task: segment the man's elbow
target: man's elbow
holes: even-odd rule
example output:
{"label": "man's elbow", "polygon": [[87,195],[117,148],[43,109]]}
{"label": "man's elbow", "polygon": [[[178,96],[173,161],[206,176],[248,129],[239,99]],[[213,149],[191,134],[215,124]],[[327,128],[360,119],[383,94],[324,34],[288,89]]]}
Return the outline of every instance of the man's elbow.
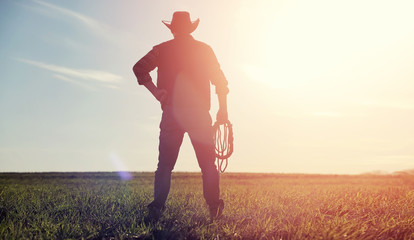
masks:
{"label": "man's elbow", "polygon": [[135,75],[136,75],[136,77],[139,72],[140,67],[138,63],[136,63],[133,67],[132,69]]}

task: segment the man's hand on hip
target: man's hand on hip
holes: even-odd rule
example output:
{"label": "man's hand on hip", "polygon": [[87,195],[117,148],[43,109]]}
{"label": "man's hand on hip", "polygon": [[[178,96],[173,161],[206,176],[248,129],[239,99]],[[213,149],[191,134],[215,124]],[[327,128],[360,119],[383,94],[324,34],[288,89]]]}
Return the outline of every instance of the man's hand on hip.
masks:
{"label": "man's hand on hip", "polygon": [[158,89],[154,92],[154,96],[161,104],[166,100],[168,93],[165,89]]}
{"label": "man's hand on hip", "polygon": [[143,84],[151,93],[162,105],[165,100],[166,100],[168,93],[165,89],[160,89],[156,87],[152,81],[148,81]]}

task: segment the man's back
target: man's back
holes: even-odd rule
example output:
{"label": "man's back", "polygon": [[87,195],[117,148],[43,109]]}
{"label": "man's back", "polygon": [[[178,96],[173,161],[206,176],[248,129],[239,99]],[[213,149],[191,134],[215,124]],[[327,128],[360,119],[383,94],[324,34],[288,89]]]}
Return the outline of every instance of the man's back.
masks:
{"label": "man's back", "polygon": [[192,35],[186,35],[177,37],[169,41],[160,44],[156,46],[136,64],[141,68],[136,71],[146,73],[158,66],[157,88],[167,90],[168,94],[166,99],[163,103],[163,107],[186,108],[194,108],[206,110],[210,110],[210,82],[216,86],[216,92],[227,92],[227,82],[211,47],[204,43],[193,39]]}
{"label": "man's back", "polygon": [[176,108],[190,108],[205,109],[209,110],[210,106],[210,79],[214,70],[218,64],[213,53],[208,45],[195,40],[190,35],[174,39],[154,47],[158,53],[158,72],[157,87],[167,90],[169,94],[166,102],[166,106],[170,106]]}

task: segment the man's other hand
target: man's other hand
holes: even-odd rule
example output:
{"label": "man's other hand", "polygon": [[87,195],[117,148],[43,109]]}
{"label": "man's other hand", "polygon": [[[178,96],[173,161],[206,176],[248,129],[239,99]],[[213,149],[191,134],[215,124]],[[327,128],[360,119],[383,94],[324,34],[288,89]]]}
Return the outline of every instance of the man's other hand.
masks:
{"label": "man's other hand", "polygon": [[224,123],[228,121],[228,114],[227,110],[219,109],[217,113],[216,119],[218,123]]}

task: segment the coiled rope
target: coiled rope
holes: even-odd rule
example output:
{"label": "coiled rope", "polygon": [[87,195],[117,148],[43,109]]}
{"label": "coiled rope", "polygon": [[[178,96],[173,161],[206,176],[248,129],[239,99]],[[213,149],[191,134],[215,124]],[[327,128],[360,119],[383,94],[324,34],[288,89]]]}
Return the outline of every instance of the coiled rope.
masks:
{"label": "coiled rope", "polygon": [[228,158],[232,155],[233,151],[233,131],[232,124],[228,120],[225,122],[220,123],[216,122],[213,126],[214,133],[215,150],[218,169],[220,173],[224,173],[228,165]]}

